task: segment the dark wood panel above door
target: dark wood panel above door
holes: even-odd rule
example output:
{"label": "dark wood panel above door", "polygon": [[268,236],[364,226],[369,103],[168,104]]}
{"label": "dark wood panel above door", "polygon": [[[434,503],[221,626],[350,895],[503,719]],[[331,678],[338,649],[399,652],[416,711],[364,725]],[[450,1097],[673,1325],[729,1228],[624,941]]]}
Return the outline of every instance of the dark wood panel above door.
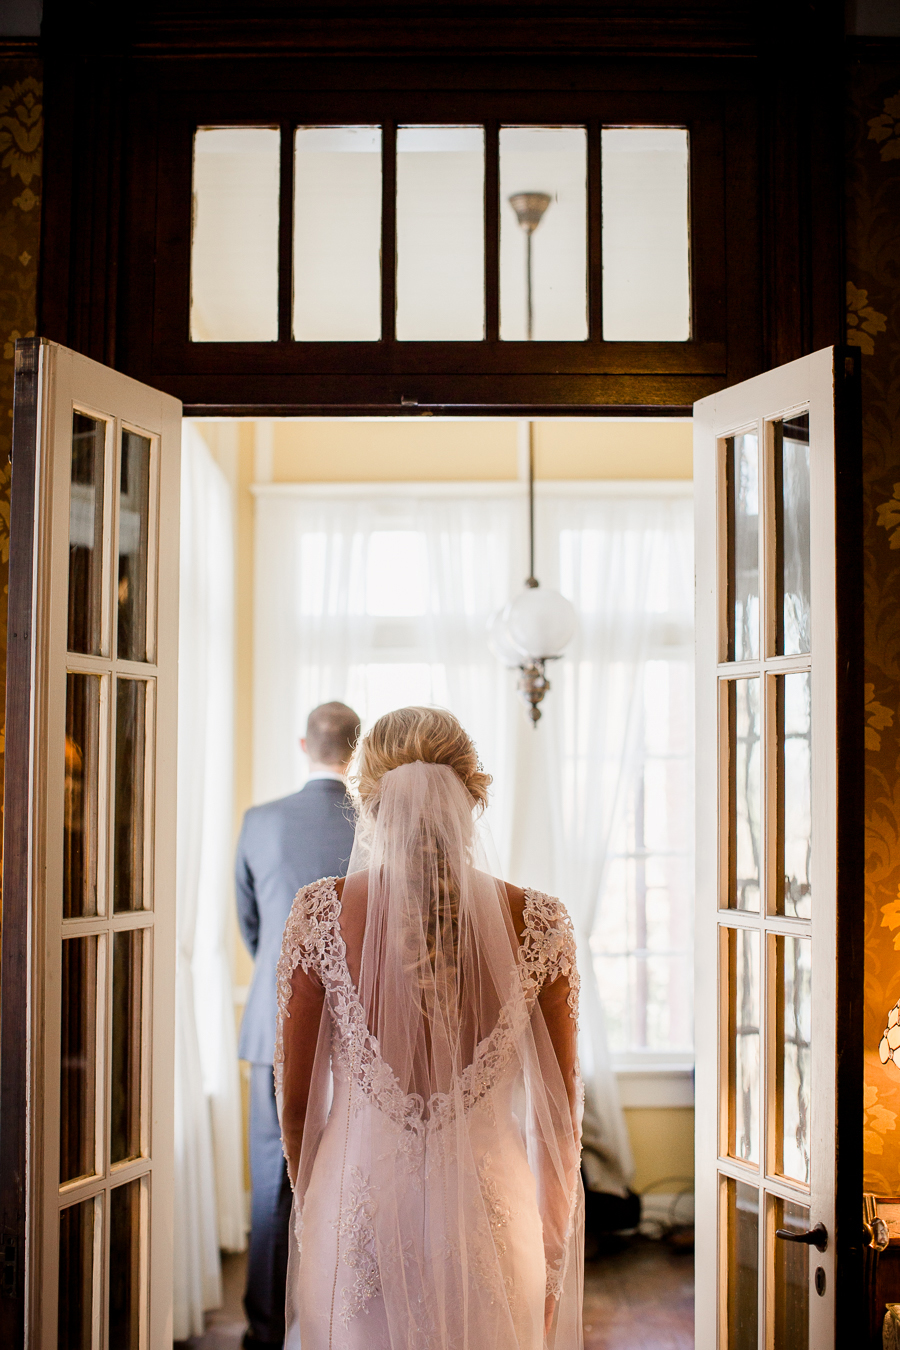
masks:
{"label": "dark wood panel above door", "polygon": [[[148,5],[98,47],[57,14],[45,24],[48,94],[42,331],[182,398],[193,410],[339,411],[342,406],[393,413],[425,408],[446,411],[670,410],[838,336],[840,282],[835,252],[820,242],[834,226],[832,197],[815,211],[810,194],[835,175],[815,130],[816,107],[835,98],[811,74],[783,69],[753,7],[710,2],[688,8],[662,0],[655,5],[570,5],[334,6],[318,9],[193,6],[176,12]],[[282,200],[280,342],[191,343],[189,337],[192,135],[198,125],[292,125],[322,123],[398,123],[472,122],[488,127],[486,342],[399,343],[386,336],[370,344],[290,342],[291,203]],[[497,174],[492,128],[501,123],[587,124],[591,133],[588,290],[592,329],[587,342],[501,342],[497,331],[497,242],[490,195]],[[691,136],[692,340],[682,343],[603,342],[601,334],[599,130],[602,125],[687,125]],[[785,128],[772,111],[807,96],[804,118]],[[830,29],[814,17],[809,50],[828,45]],[[392,267],[384,266],[383,314],[393,314]],[[389,264],[393,224],[387,203],[383,254]],[[290,187],[289,156],[283,154],[282,187]],[[813,278],[812,257],[827,264]]]}

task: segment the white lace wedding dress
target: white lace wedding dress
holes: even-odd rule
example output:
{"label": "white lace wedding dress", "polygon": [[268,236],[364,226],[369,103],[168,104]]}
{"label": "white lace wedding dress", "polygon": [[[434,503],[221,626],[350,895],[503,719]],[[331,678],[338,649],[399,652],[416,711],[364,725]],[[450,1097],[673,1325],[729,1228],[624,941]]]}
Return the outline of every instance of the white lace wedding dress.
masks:
{"label": "white lace wedding dress", "polygon": [[[348,965],[348,943],[358,945],[361,920],[346,917],[335,880],[325,879],[299,891],[286,927],[278,980],[279,1016],[276,1076],[289,1169],[295,1182],[294,1233],[288,1279],[288,1349],[323,1350],[579,1350],[582,1281],[578,1160],[579,1090],[575,1044],[578,986],[572,928],[561,903],[536,891],[525,891],[516,922],[518,943],[511,965],[515,986],[491,1013],[491,1030],[440,1077],[439,1010],[433,1012],[426,1057],[438,1091],[405,1091],[420,1080],[389,1036],[397,1018],[404,1024],[402,990],[368,997],[369,1018]],[[411,961],[406,951],[397,969],[406,971]],[[384,1055],[384,1041],[392,1045],[391,1063]],[[460,986],[475,981],[471,970]],[[477,978],[487,984],[486,965]]]}

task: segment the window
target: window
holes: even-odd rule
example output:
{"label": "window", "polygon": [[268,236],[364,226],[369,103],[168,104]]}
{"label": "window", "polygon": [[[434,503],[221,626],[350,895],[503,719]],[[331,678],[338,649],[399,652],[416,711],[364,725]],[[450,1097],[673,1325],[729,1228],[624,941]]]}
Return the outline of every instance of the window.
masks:
{"label": "window", "polygon": [[[692,333],[689,243],[689,134],[684,128],[432,124],[333,126],[197,128],[194,138],[190,333],[192,342],[341,342],[622,341],[686,342]],[[588,240],[592,220],[601,227],[602,312],[592,312]],[[598,139],[603,174],[589,179],[590,144]],[[280,193],[291,178],[291,221],[283,219]],[[283,297],[290,296],[290,333],[284,332]],[[290,249],[279,231],[291,230]]]}
{"label": "window", "polygon": [[192,341],[274,341],[278,336],[278,247],[280,135],[278,129],[236,127],[232,128],[198,128],[194,140],[193,221],[190,327]]}
{"label": "window", "polygon": [[516,485],[375,485],[355,487],[274,485],[258,488],[254,797],[262,801],[295,790],[305,770],[297,745],[310,707],[335,697],[354,705],[367,727],[384,712],[410,702],[450,706],[474,737],[482,761],[494,777],[489,824],[504,868],[513,880],[561,894],[582,931],[593,926],[594,969],[612,1051],[645,1062],[692,1056],[692,518],[690,498],[674,493],[617,495],[595,484],[540,483],[537,502],[538,576],[574,600],[580,630],[565,658],[549,670],[552,686],[535,739],[516,692],[515,674],[502,667],[487,649],[486,622],[523,584],[526,502]]}
{"label": "window", "polygon": [[638,756],[615,833],[592,942],[595,968],[605,1007],[610,1050],[617,1058],[639,1063],[643,1059],[663,1059],[670,1054],[692,1055],[693,1039],[692,1012],[693,994],[692,927],[693,909],[693,664],[681,651],[668,658],[649,660],[645,666],[638,715]]}

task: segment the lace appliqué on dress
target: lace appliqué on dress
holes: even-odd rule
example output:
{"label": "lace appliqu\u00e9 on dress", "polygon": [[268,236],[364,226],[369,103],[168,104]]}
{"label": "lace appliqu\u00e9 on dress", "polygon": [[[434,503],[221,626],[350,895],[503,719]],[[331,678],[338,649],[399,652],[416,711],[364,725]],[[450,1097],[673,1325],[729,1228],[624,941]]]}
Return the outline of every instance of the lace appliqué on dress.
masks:
{"label": "lace appliqu\u00e9 on dress", "polygon": [[372,1188],[359,1167],[355,1166],[350,1169],[351,1186],[346,1207],[335,1225],[340,1238],[349,1238],[341,1256],[345,1264],[357,1272],[352,1286],[344,1287],[340,1317],[344,1326],[348,1327],[352,1319],[367,1308],[369,1301],[381,1293],[381,1285],[374,1224],[376,1205],[372,1195]]}
{"label": "lace appliqu\u00e9 on dress", "polygon": [[534,998],[545,983],[551,983],[562,975],[569,980],[570,989],[567,999],[571,1017],[577,1021],[579,1006],[580,980],[576,962],[576,944],[572,922],[563,904],[556,898],[534,890],[525,890],[525,907],[524,911],[525,931],[520,951],[520,961]]}

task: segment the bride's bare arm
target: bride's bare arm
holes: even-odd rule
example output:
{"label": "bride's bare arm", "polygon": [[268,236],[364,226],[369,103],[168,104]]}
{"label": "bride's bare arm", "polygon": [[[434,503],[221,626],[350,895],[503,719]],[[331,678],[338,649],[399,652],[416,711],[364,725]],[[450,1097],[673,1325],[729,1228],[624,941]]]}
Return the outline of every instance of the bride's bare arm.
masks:
{"label": "bride's bare arm", "polygon": [[573,1122],[573,1129],[577,1129],[578,1107],[577,1023],[570,1004],[571,986],[567,976],[562,975],[542,988],[538,1000],[563,1079]]}
{"label": "bride's bare arm", "polygon": [[318,980],[297,965],[291,978],[291,994],[283,1023],[282,1137],[291,1184],[295,1185],[321,1019],[324,1003],[324,989]]}

